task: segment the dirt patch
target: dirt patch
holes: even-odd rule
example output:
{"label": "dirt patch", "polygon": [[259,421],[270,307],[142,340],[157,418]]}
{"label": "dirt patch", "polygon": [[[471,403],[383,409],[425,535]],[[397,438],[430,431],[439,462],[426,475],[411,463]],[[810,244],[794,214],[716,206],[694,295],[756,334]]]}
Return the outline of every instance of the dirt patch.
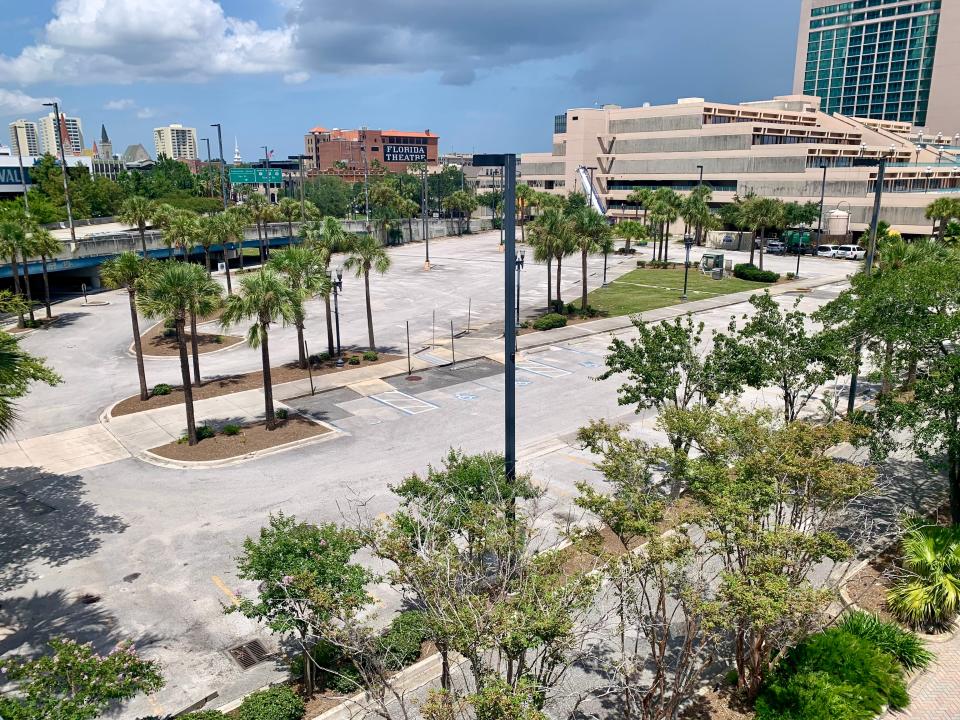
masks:
{"label": "dirt patch", "polygon": [[202,440],[193,446],[175,441],[162,446],[150,449],[152,453],[171,460],[188,461],[209,461],[226,459],[242,456],[255,451],[263,450],[299,440],[321,436],[333,431],[328,428],[310,421],[300,416],[295,415],[278,422],[274,430],[267,430],[265,422],[243,425],[239,434],[230,436],[219,433],[213,437]]}
{"label": "dirt patch", "polygon": [[[262,370],[250,373],[216,377],[204,382],[198,387],[193,388],[194,400],[205,399],[242,391],[262,388]],[[152,395],[145,401],[141,401],[138,395],[128,397],[114,406],[111,414],[115,417],[158,408],[181,404],[184,402],[182,386],[175,386],[169,395]],[[299,368],[295,363],[270,368],[273,386],[285,383],[309,378],[308,370]],[[333,361],[313,364],[313,376],[339,372],[360,366],[347,364],[338,369]],[[361,366],[374,365],[399,359],[399,355],[379,354],[377,361],[361,361]],[[343,357],[347,358],[352,353],[346,352]]]}
{"label": "dirt patch", "polygon": [[[175,335],[167,337],[163,323],[158,323],[141,335],[142,348],[145,356],[166,357],[179,356],[179,346]],[[244,341],[243,337],[224,334],[198,332],[197,338],[198,344],[198,350],[200,354],[208,353],[236,345]],[[189,353],[191,341],[191,335],[188,328],[185,334]]]}
{"label": "dirt patch", "polygon": [[51,318],[41,317],[36,317],[37,327],[32,327],[26,326],[22,328],[15,326],[9,327],[4,330],[6,332],[14,335],[28,332],[37,329],[42,329],[49,326],[55,325],[60,318],[57,315]]}
{"label": "dirt patch", "polygon": [[854,603],[864,610],[878,615],[883,619],[889,621],[895,620],[886,605],[887,592],[892,588],[896,577],[900,571],[897,564],[898,552],[898,544],[888,548],[874,558],[848,581],[844,587],[846,593]]}
{"label": "dirt patch", "polygon": [[718,691],[711,691],[697,698],[679,714],[682,720],[752,720],[756,714],[750,709],[744,706],[740,700],[728,689],[722,689]]}

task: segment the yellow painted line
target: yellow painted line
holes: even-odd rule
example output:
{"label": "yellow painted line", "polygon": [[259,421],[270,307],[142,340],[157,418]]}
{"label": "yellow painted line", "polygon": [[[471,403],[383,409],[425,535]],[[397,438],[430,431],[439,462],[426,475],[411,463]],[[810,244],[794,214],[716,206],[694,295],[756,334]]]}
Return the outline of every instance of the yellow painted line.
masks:
{"label": "yellow painted line", "polygon": [[240,600],[236,595],[219,577],[214,575],[211,578],[213,582],[231,601],[235,605],[240,605]]}
{"label": "yellow painted line", "polygon": [[564,458],[577,463],[585,466],[594,467],[594,463],[591,461],[581,457],[570,455],[563,455]]}
{"label": "yellow painted line", "polygon": [[155,715],[159,716],[163,716],[166,714],[162,706],[158,704],[152,695],[148,695],[147,698],[153,710]]}

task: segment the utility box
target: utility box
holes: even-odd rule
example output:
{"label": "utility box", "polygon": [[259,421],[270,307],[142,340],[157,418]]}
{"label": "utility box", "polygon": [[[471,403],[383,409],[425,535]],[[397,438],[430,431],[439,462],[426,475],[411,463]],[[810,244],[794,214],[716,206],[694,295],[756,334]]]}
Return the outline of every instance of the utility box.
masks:
{"label": "utility box", "polygon": [[711,272],[711,276],[713,280],[722,280],[723,276],[723,272],[724,272],[722,268],[714,268]]}
{"label": "utility box", "polygon": [[700,265],[701,269],[705,272],[713,271],[715,269],[720,269],[722,271],[724,264],[724,253],[704,253],[701,258]]}

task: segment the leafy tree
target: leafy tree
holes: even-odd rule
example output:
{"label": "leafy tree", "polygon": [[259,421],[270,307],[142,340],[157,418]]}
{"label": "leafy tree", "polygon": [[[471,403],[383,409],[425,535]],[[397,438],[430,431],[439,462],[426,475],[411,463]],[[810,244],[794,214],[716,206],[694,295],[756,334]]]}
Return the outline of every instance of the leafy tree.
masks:
{"label": "leafy tree", "polygon": [[635,208],[635,217],[639,217],[639,213],[641,206],[644,210],[644,216],[643,223],[647,224],[647,214],[653,195],[653,190],[646,188],[640,188],[632,191],[626,197],[627,202],[634,204]]}
{"label": "leafy tree", "polygon": [[383,275],[390,267],[392,261],[381,243],[374,237],[370,235],[362,235],[355,238],[348,247],[348,256],[344,264],[345,268],[355,270],[357,278],[363,277],[364,283],[369,346],[370,350],[376,350],[373,326],[369,279],[371,270]]}
{"label": "leafy tree", "polygon": [[140,290],[137,297],[137,307],[149,319],[173,319],[178,344],[187,429],[187,437],[190,445],[196,445],[197,439],[189,361],[186,339],[185,325],[193,303],[197,285],[196,278],[196,270],[206,277],[201,267],[192,264],[167,261],[162,263]]}
{"label": "leafy tree", "polygon": [[350,208],[351,200],[350,186],[338,177],[331,175],[320,175],[305,183],[304,196],[315,204],[321,216],[331,216],[337,218],[345,218]]}
{"label": "leafy tree", "polygon": [[[706,354],[703,337],[704,323],[695,323],[689,315],[669,322],[649,323],[634,317],[633,322],[639,336],[629,342],[616,338],[612,341],[606,361],[607,369],[597,380],[608,379],[621,373],[627,373],[627,380],[618,390],[618,403],[622,405],[636,404],[636,412],[655,408],[661,415],[672,410],[685,410],[700,405],[712,407],[724,396],[730,397],[738,395],[745,381],[740,370],[725,350],[716,345]],[[678,498],[686,479],[686,464],[693,439],[691,428],[682,423],[671,423],[664,426],[673,454],[671,469],[671,496]]]}
{"label": "leafy tree", "polygon": [[454,192],[443,200],[443,209],[450,213],[457,213],[458,236],[463,234],[464,221],[468,222],[471,215],[477,208],[479,203],[473,194],[464,190],[459,190]]}
{"label": "leafy tree", "polygon": [[107,260],[101,265],[100,272],[101,279],[106,286],[113,289],[124,289],[128,292],[133,339],[140,389],[140,401],[146,401],[149,395],[145,373],[136,301],[137,291],[145,284],[152,270],[150,261],[131,252],[124,252],[117,256]]}
{"label": "leafy tree", "polygon": [[589,253],[600,249],[611,236],[611,229],[606,217],[591,207],[587,207],[579,211],[573,216],[572,221],[575,238],[581,257],[581,313],[588,313],[588,278],[587,261]]}
{"label": "leafy tree", "polygon": [[95,720],[115,702],[128,700],[139,694],[154,692],[163,687],[164,682],[157,662],[139,659],[130,643],[121,643],[107,655],[98,655],[90,644],[81,644],[65,638],[52,638],[49,643],[52,653],[35,659],[12,656],[0,660],[0,671],[6,680],[15,684],[17,692],[0,695],[0,716],[14,720],[45,720],[52,717],[61,720]]}
{"label": "leafy tree", "polygon": [[[32,382],[42,382],[53,387],[61,382],[60,376],[46,366],[43,359],[34,356],[21,349],[17,338],[0,330],[0,438],[10,433],[17,419],[15,401],[26,395]],[[13,296],[6,298],[0,297],[0,309],[5,310],[11,298],[15,304],[19,298]]]}
{"label": "leafy tree", "polygon": [[784,420],[789,423],[796,419],[824,383],[836,377],[849,367],[849,349],[836,333],[811,330],[808,315],[797,309],[799,299],[795,302],[792,310],[784,311],[768,292],[752,296],[748,301],[753,308],[752,314],[743,314],[744,326],[738,327],[736,319],[732,319],[728,327],[729,334],[717,334],[715,341],[736,368],[736,374],[744,379],[745,385],[758,389],[774,385],[782,395]]}
{"label": "leafy tree", "polygon": [[166,221],[164,229],[165,244],[168,241],[172,258],[173,248],[179,248],[181,252],[181,258],[186,261],[192,249],[197,244],[200,232],[199,217],[190,211],[180,210],[173,210]]}
{"label": "leafy tree", "polygon": [[290,289],[298,299],[294,308],[293,321],[297,331],[300,368],[306,369],[308,361],[304,341],[305,315],[304,301],[322,293],[327,295],[330,291],[330,280],[327,269],[326,251],[315,246],[289,246],[275,253],[267,264],[285,278]]}
{"label": "leafy tree", "polygon": [[269,326],[277,321],[285,325],[293,322],[297,305],[300,300],[298,294],[292,291],[276,271],[262,268],[259,272],[246,275],[241,279],[239,292],[227,298],[220,322],[225,326],[247,319],[254,320],[247,333],[247,342],[253,348],[259,347],[261,352],[266,424],[268,430],[274,429],[276,421],[274,408],[269,347]]}

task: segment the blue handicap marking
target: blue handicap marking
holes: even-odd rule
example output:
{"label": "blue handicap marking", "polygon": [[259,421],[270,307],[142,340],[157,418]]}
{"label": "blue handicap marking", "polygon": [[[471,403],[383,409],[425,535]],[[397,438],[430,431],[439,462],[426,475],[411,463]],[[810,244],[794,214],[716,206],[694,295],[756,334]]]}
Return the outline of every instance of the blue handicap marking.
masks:
{"label": "blue handicap marking", "polygon": [[601,367],[599,363],[592,361],[584,361],[579,363],[582,366],[588,368],[596,368]]}
{"label": "blue handicap marking", "polygon": [[464,392],[455,393],[455,397],[460,400],[467,401],[473,401],[478,399],[478,396],[470,393]]}
{"label": "blue handicap marking", "polygon": [[516,380],[515,382],[516,386],[526,386],[532,384],[532,381],[524,380]]}

